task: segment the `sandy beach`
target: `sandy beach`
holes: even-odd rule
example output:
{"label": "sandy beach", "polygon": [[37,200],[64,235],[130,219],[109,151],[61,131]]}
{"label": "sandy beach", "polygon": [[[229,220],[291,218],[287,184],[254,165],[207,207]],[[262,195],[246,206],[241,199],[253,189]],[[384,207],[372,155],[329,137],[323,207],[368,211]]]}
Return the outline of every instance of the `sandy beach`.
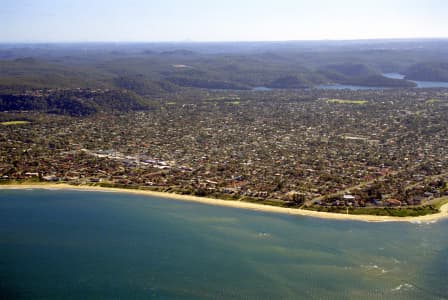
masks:
{"label": "sandy beach", "polygon": [[13,189],[58,189],[86,191],[94,191],[122,193],[143,195],[155,197],[165,198],[169,200],[186,201],[195,202],[210,205],[230,207],[257,211],[286,214],[291,215],[304,216],[327,219],[360,221],[367,222],[410,222],[414,223],[423,222],[431,222],[448,217],[448,203],[442,206],[440,213],[415,217],[396,217],[386,216],[364,215],[351,215],[335,213],[313,211],[301,209],[278,207],[239,201],[226,200],[169,193],[150,191],[131,189],[107,188],[92,186],[75,186],[67,184],[50,184],[45,183],[41,184],[26,184],[8,185],[0,186],[0,190]]}

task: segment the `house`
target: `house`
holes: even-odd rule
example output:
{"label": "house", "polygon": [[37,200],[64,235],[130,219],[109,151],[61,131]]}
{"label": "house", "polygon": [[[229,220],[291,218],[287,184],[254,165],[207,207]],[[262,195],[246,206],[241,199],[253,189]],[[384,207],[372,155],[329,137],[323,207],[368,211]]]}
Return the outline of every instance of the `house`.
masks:
{"label": "house", "polygon": [[39,173],[37,172],[27,172],[26,171],[25,176],[34,177],[38,177],[39,175]]}
{"label": "house", "polygon": [[55,175],[50,175],[46,176],[43,176],[43,179],[47,181],[52,181],[54,182],[59,181],[59,177],[58,177]]}
{"label": "house", "polygon": [[425,192],[423,195],[423,196],[428,198],[429,199],[433,198],[434,196],[434,194],[430,192]]}
{"label": "house", "polygon": [[400,201],[396,199],[391,198],[386,200],[385,201],[385,205],[388,206],[401,206],[401,201]]}

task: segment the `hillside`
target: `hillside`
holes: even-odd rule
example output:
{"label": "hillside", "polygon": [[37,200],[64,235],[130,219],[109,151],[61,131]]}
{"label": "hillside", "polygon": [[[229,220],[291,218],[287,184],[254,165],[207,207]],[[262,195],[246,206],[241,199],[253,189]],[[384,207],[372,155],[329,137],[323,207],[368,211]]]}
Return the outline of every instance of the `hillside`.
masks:
{"label": "hillside", "polygon": [[58,114],[63,114],[75,116],[84,116],[99,112],[116,113],[138,110],[146,110],[150,108],[150,104],[142,98],[134,93],[129,91],[111,90],[100,91],[96,90],[44,90],[26,94],[0,94],[0,111],[28,111],[32,110]]}
{"label": "hillside", "polygon": [[159,95],[159,94],[175,92],[179,90],[178,86],[175,85],[167,81],[156,81],[147,79],[142,75],[135,75],[133,76],[121,76],[113,80],[114,85],[119,88],[133,91],[140,95]]}
{"label": "hillside", "polygon": [[406,79],[414,80],[427,81],[435,81],[448,82],[448,62],[431,62],[427,63],[421,63],[413,65],[404,72]]}
{"label": "hillside", "polygon": [[[315,87],[322,84],[341,84],[380,87],[414,87],[413,83],[405,80],[386,78],[380,74],[387,72],[395,72],[405,74],[408,80],[448,81],[448,40],[427,41],[423,40],[390,41],[319,42],[239,43],[214,43],[112,44],[32,45],[15,44],[0,45],[0,93],[2,97],[2,109],[35,109],[81,115],[99,111],[111,111],[143,108],[154,100],[159,101],[177,99],[207,90],[249,90],[261,86],[282,89],[297,89]],[[32,96],[34,90],[54,90],[51,94],[56,100]],[[104,91],[104,97],[111,97],[111,102],[103,101],[100,96],[91,94],[91,90]],[[60,98],[63,93],[71,95]]]}
{"label": "hillside", "polygon": [[328,71],[336,73],[338,73],[349,78],[352,77],[364,77],[376,74],[378,73],[378,71],[367,65],[362,63],[356,63],[346,62],[348,63],[334,64],[325,66],[322,70],[324,71]]}
{"label": "hillside", "polygon": [[310,82],[302,76],[298,75],[295,76],[287,76],[279,78],[268,84],[266,86],[270,88],[295,89],[306,88],[312,86]]}

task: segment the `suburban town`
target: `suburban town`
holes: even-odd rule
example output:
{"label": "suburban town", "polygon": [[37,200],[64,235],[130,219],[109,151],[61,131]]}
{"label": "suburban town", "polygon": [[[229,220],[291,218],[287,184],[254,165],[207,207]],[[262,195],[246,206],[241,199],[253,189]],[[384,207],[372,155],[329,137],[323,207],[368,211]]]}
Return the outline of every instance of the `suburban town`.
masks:
{"label": "suburban town", "polygon": [[[0,139],[0,177],[3,184],[22,181],[63,182],[76,185],[94,185],[144,189],[254,202],[275,205],[334,211],[344,208],[411,207],[431,204],[432,200],[448,194],[447,182],[448,154],[448,91],[443,89],[391,89],[358,91],[309,89],[305,90],[239,91],[202,91],[193,96],[155,102],[151,109],[125,113],[101,113],[80,117],[25,111],[10,111],[1,114]],[[36,90],[23,93],[39,95],[42,91]]]}

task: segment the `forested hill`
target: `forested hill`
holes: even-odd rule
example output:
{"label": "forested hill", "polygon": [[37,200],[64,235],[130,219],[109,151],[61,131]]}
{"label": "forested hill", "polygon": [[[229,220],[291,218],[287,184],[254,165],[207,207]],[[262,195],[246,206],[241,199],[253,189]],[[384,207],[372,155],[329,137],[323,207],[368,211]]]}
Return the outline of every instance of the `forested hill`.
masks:
{"label": "forested hill", "polygon": [[109,90],[105,91],[95,90],[83,90],[53,90],[35,91],[23,94],[16,94],[6,93],[0,94],[0,105],[1,111],[41,111],[51,113],[72,115],[73,116],[83,116],[99,112],[115,113],[136,110],[142,110],[149,109],[150,105],[144,101],[141,97],[130,91],[116,90]]}
{"label": "forested hill", "polygon": [[430,81],[435,81],[448,82],[448,56],[444,62],[431,62],[421,63],[413,65],[404,72],[406,78],[411,80]]}
{"label": "forested hill", "polygon": [[[322,84],[342,84],[389,87],[413,87],[414,83],[406,80],[386,78],[381,73],[395,72],[405,74],[408,80],[448,81],[448,40],[372,40],[374,41],[304,42],[224,43],[98,44],[0,44],[0,76],[1,110],[20,108],[37,109],[74,114],[85,114],[100,111],[146,109],[154,99],[169,99],[174,95],[181,95],[188,91],[203,90],[250,90],[256,87],[268,87],[282,89],[312,88]],[[26,95],[26,91],[58,91],[41,97]],[[101,95],[92,93],[93,90],[103,91]]]}

